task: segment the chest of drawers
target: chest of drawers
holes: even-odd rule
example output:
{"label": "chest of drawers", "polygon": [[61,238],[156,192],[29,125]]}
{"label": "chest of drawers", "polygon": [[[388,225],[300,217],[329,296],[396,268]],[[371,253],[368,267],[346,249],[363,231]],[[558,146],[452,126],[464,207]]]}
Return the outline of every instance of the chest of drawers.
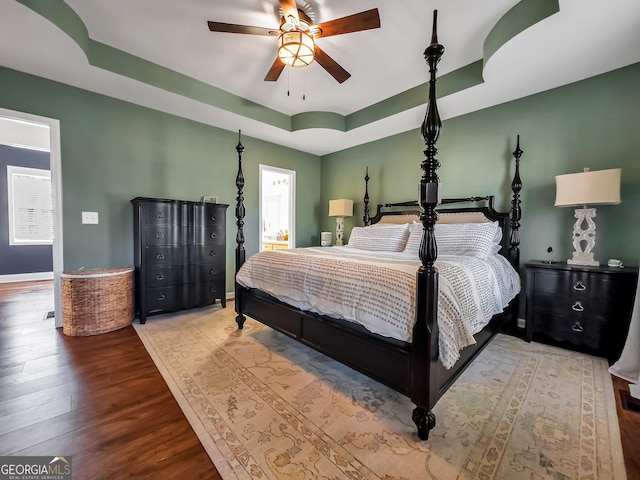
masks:
{"label": "chest of drawers", "polygon": [[225,308],[226,242],[226,211],[229,205],[138,197],[132,200],[134,207],[134,228],[136,295],[136,309],[140,322],[145,323],[148,314],[173,311],[212,304],[219,298]]}
{"label": "chest of drawers", "polygon": [[585,347],[588,351],[605,357],[612,362],[618,358],[622,350],[628,332],[638,276],[638,268],[585,267],[558,263],[530,262],[525,264],[527,271],[527,305],[526,340],[531,341],[535,335],[540,340],[550,339],[577,347]]}

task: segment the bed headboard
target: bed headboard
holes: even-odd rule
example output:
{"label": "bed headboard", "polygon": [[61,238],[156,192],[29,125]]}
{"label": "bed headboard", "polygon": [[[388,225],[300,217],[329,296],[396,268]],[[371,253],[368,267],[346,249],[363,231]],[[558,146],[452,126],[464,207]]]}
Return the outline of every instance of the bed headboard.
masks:
{"label": "bed headboard", "polygon": [[[485,196],[483,197],[476,197],[443,199],[437,210],[438,214],[438,223],[483,223],[497,221],[503,232],[501,244],[503,249],[499,252],[509,259],[508,253],[511,246],[510,241],[511,235],[510,212],[498,212],[494,206],[495,196]],[[420,212],[417,201],[409,201],[396,203],[378,204],[375,215],[369,219],[369,224],[399,224],[420,222]],[[461,207],[454,207],[453,204],[464,204],[468,205]]]}
{"label": "bed headboard", "polygon": [[[478,197],[457,198],[443,199],[436,208],[437,217],[437,223],[477,223],[497,221],[502,229],[501,254],[507,258],[518,272],[519,270],[519,247],[520,241],[519,232],[521,216],[520,195],[522,184],[519,171],[520,159],[523,152],[520,148],[518,135],[516,148],[513,153],[515,160],[515,171],[511,186],[512,192],[511,207],[508,212],[501,212],[496,210],[494,204],[495,199],[493,195]],[[363,220],[365,225],[380,223],[400,224],[405,223],[421,222],[421,215],[425,215],[420,209],[418,200],[396,203],[378,204],[375,216],[369,217],[369,200],[368,183],[370,179],[367,166],[365,178],[364,216]],[[466,204],[457,207],[453,204]]]}

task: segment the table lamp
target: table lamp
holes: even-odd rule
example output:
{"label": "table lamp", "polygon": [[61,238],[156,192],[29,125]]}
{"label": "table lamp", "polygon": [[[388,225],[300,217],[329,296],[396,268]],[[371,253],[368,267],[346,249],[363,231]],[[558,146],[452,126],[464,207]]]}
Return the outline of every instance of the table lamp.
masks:
{"label": "table lamp", "polygon": [[592,251],[595,245],[596,231],[596,226],[593,219],[596,215],[596,208],[587,208],[587,205],[612,205],[621,203],[620,193],[621,168],[593,171],[585,167],[584,172],[556,176],[556,195],[555,206],[566,207],[580,207],[575,209],[575,215],[576,221],[573,228],[573,245],[575,250],[571,259],[566,262],[570,264],[579,265],[598,266],[599,262],[595,260]]}
{"label": "table lamp", "polygon": [[344,222],[344,217],[349,217],[353,215],[353,201],[349,199],[339,199],[335,200],[330,200],[329,205],[329,217],[336,217],[336,246],[343,246]]}

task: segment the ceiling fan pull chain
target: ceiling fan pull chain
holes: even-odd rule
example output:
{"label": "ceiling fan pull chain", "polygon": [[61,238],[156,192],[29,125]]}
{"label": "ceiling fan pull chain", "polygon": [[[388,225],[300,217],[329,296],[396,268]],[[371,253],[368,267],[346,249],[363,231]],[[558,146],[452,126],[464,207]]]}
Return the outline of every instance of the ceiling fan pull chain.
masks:
{"label": "ceiling fan pull chain", "polygon": [[304,102],[306,99],[306,71],[304,71],[303,74],[303,93],[302,98]]}
{"label": "ceiling fan pull chain", "polygon": [[289,98],[290,94],[290,73],[288,68],[287,70],[287,95]]}

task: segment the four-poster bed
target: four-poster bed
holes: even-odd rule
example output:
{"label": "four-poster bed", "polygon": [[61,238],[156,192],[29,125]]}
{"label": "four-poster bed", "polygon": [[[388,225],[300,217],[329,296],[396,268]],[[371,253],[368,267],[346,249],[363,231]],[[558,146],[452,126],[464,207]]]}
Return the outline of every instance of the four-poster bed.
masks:
{"label": "four-poster bed", "polygon": [[[240,329],[249,316],[355,369],[409,397],[416,406],[412,416],[420,439],[426,440],[435,423],[435,417],[431,411],[437,401],[488,342],[505,324],[517,317],[517,296],[509,301],[502,312],[495,315],[483,329],[473,335],[475,344],[464,348],[452,368],[446,369],[439,359],[439,336],[438,313],[439,275],[436,260],[438,255],[435,227],[441,215],[467,222],[497,222],[501,232],[500,252],[517,271],[519,262],[520,190],[519,162],[522,152],[518,146],[514,152],[515,164],[510,212],[499,212],[494,209],[494,196],[475,197],[441,200],[436,143],[441,130],[441,123],[436,104],[436,66],[445,48],[437,40],[435,11],[432,39],[424,54],[430,70],[429,104],[421,132],[425,146],[418,200],[379,205],[373,218],[369,214],[368,169],[365,176],[364,225],[391,222],[402,218],[419,220],[419,266],[416,273],[414,314],[410,341],[403,341],[373,333],[354,322],[312,311],[294,307],[257,288],[247,288],[236,280],[235,295],[236,320]],[[244,149],[239,138],[237,147],[238,161],[236,212],[237,225],[236,278],[246,259],[244,231],[244,178],[242,170],[242,156]],[[474,206],[449,207],[463,202]]]}

